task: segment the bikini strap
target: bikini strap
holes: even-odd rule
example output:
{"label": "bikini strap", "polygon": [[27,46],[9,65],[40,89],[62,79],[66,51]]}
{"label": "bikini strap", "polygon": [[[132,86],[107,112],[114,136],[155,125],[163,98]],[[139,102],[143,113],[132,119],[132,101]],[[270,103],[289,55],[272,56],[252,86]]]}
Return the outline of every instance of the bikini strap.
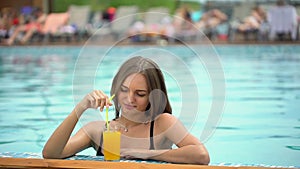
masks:
{"label": "bikini strap", "polygon": [[154,147],[154,139],[153,135],[154,131],[154,120],[152,120],[150,126],[150,148],[148,149],[152,150],[156,149]]}
{"label": "bikini strap", "polygon": [[102,150],[103,140],[103,135],[101,134],[99,147],[97,151],[96,157],[97,156],[103,156]]}

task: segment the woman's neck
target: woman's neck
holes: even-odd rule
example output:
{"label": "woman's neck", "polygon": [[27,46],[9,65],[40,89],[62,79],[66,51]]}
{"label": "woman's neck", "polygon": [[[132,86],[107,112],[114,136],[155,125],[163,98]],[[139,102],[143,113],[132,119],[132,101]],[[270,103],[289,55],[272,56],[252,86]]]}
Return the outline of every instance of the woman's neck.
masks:
{"label": "woman's neck", "polygon": [[118,118],[117,121],[126,128],[129,129],[127,128],[131,128],[139,125],[143,123],[141,123],[132,121],[122,116]]}

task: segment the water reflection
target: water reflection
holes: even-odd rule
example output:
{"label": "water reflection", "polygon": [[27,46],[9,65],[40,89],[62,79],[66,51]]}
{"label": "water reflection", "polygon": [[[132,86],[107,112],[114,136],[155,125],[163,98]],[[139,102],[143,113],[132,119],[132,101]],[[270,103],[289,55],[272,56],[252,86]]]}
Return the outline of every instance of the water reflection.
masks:
{"label": "water reflection", "polygon": [[[16,55],[3,55],[0,57],[1,61],[0,70],[1,85],[0,92],[1,105],[0,109],[1,115],[1,140],[5,140],[7,138],[14,138],[16,134],[25,137],[18,139],[16,144],[25,141],[26,135],[33,132],[35,136],[31,137],[32,141],[36,143],[39,150],[42,146],[45,139],[45,135],[43,132],[47,127],[49,125],[55,125],[57,122],[57,118],[53,117],[53,113],[49,109],[53,103],[53,95],[57,95],[56,86],[59,86],[65,83],[70,73],[72,62],[73,64],[72,58],[58,55],[47,55],[47,53],[37,53],[39,54],[25,55],[20,54]],[[64,86],[66,92],[62,93],[69,93],[71,89],[66,86]],[[11,134],[4,131],[9,131],[13,128],[15,131]],[[14,143],[8,141],[7,144]],[[35,53],[33,49],[31,53]],[[46,120],[40,120],[42,119],[48,119]],[[32,151],[38,151],[33,149]]]}

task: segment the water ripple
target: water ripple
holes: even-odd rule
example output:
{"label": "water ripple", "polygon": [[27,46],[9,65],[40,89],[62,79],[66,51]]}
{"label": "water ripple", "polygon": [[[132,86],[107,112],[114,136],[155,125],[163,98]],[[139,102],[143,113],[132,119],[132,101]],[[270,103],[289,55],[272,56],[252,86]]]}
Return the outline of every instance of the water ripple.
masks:
{"label": "water ripple", "polygon": [[216,127],[216,129],[225,130],[236,130],[240,129],[236,127],[224,126],[220,126]]}
{"label": "water ripple", "polygon": [[300,151],[300,146],[286,146],[286,148],[288,148],[292,150],[295,150]]}

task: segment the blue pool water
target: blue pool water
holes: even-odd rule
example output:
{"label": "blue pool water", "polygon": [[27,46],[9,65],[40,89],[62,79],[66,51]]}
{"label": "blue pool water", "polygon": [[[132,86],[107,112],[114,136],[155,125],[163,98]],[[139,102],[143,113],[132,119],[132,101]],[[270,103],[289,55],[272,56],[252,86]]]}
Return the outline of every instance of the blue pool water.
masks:
{"label": "blue pool water", "polygon": [[[294,45],[219,45],[211,48],[218,54],[221,67],[213,60],[208,63],[199,64],[195,59],[195,55],[191,49],[179,46],[158,47],[160,51],[171,52],[179,61],[166,58],[162,58],[159,64],[164,66],[169,94],[174,111],[174,115],[178,116],[192,133],[203,140],[210,153],[212,164],[227,164],[282,166],[300,166],[300,70],[300,46]],[[48,47],[0,47],[0,157],[12,154],[19,156],[23,153],[26,158],[27,152],[34,157],[40,157],[43,146],[50,135],[57,126],[67,115],[84,92],[94,88],[101,88],[108,94],[112,77],[119,65],[129,55],[134,54],[138,51],[152,50],[154,46],[138,46],[134,47],[122,46],[116,47],[107,53],[107,47],[92,47],[86,50],[92,54],[83,61],[77,62],[78,57],[86,52],[80,47],[50,46]],[[193,113],[180,114],[183,103],[181,91],[192,84],[185,71],[179,64],[183,63],[189,68],[189,72],[194,75],[198,93],[198,100],[192,99],[187,99],[189,103],[198,104],[199,108],[195,117]],[[225,99],[216,100],[224,105],[222,114],[216,115],[212,125],[208,127],[204,125],[208,120],[212,102],[215,97],[211,94],[213,90],[213,84],[225,89]],[[92,119],[102,119],[99,114],[92,112],[83,117],[76,129]],[[206,68],[219,69],[219,75],[224,75],[224,80],[217,75],[212,75]],[[98,60],[100,63],[91,63],[95,57],[104,54],[108,56]],[[89,149],[79,154],[95,155],[94,150]],[[203,130],[209,130],[211,134],[203,137]],[[194,110],[191,105],[184,110]],[[161,55],[157,50],[153,55]],[[196,91],[186,91],[192,94]],[[205,47],[200,50],[206,51]],[[192,49],[198,47],[193,45]]]}

